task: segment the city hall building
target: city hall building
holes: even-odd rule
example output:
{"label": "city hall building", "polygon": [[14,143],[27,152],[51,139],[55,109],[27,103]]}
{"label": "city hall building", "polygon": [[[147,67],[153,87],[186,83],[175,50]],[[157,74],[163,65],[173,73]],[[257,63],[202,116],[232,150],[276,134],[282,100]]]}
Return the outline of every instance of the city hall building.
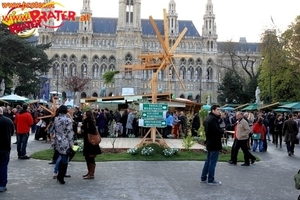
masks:
{"label": "city hall building", "polygon": [[[118,18],[96,17],[91,17],[90,21],[65,21],[63,25],[57,29],[43,27],[39,28],[38,44],[52,42],[52,47],[46,51],[48,57],[54,59],[52,68],[46,75],[49,79],[51,91],[56,91],[56,87],[65,96],[67,92],[61,83],[64,78],[75,74],[91,78],[88,89],[77,95],[77,99],[89,97],[96,97],[112,95],[119,96],[125,93],[132,93],[136,95],[152,93],[148,85],[153,73],[152,70],[123,72],[116,75],[112,84],[104,84],[102,76],[107,70],[123,70],[122,66],[126,65],[141,64],[141,60],[137,57],[141,54],[152,53],[158,53],[162,48],[153,29],[149,19],[141,19],[141,8],[142,0],[119,0],[118,6],[119,14]],[[187,90],[183,90],[173,70],[165,70],[158,73],[158,92],[171,92],[174,96],[193,100],[198,102],[209,103],[217,102],[218,86],[224,74],[225,65],[230,65],[230,57],[226,49],[228,42],[218,42],[217,27],[212,0],[207,0],[203,16],[203,24],[201,32],[197,30],[192,20],[179,20],[180,13],[177,13],[175,0],[171,0],[166,6],[169,36],[169,46],[173,45],[183,29],[187,26],[188,30],[175,51],[179,54],[191,55],[191,58],[181,57],[174,59],[174,64]],[[258,43],[247,43],[244,37],[239,42],[235,43],[235,53],[259,57]],[[80,14],[92,16],[92,12],[90,4],[91,0],[84,0]],[[162,35],[164,34],[163,19],[154,19]],[[54,25],[54,21],[49,20],[47,25]],[[49,3],[52,0],[44,0]]]}

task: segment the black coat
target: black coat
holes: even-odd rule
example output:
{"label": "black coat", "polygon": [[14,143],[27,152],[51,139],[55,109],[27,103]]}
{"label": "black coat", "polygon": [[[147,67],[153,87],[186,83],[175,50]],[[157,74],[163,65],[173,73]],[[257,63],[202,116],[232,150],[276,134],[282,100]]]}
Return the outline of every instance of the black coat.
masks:
{"label": "black coat", "polygon": [[219,121],[220,117],[217,116],[210,112],[204,123],[206,139],[206,146],[207,150],[212,151],[220,151],[222,148],[221,138],[224,132],[223,129],[221,129],[219,125]]}
{"label": "black coat", "polygon": [[84,141],[83,154],[85,156],[92,155],[96,155],[101,154],[101,151],[99,145],[92,145],[88,140],[88,133],[93,134],[97,133],[96,132],[96,127],[94,123],[91,119],[85,119],[81,128],[83,133],[82,132]]}
{"label": "black coat", "polygon": [[13,135],[14,131],[14,125],[11,119],[2,115],[0,115],[0,131],[1,129],[0,136],[0,150],[5,150],[10,151],[11,149],[11,136]]}
{"label": "black coat", "polygon": [[200,127],[200,119],[198,114],[195,114],[192,121],[192,128],[195,128],[193,129],[198,130]]}

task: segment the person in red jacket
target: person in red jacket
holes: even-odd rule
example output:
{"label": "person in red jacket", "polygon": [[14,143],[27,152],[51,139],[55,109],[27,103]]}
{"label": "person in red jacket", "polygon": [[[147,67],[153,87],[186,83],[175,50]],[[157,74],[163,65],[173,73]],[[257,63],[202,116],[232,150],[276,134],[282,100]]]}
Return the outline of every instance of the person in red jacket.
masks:
{"label": "person in red jacket", "polygon": [[[263,150],[263,140],[264,140],[266,136],[267,130],[264,124],[263,125],[263,120],[264,120],[261,116],[255,124],[254,124],[252,128],[253,128],[253,136],[252,134],[253,141],[254,141],[252,150],[255,152],[257,148],[257,144],[259,147],[259,151],[262,152]],[[257,139],[255,138],[254,137],[255,133],[257,135],[259,135]]]}
{"label": "person in red jacket", "polygon": [[24,104],[22,108],[23,108],[20,112],[16,114],[15,119],[16,128],[17,138],[17,148],[18,158],[21,159],[28,159],[31,158],[27,156],[26,153],[27,144],[29,136],[29,133],[30,129],[34,122],[31,114],[27,111],[28,107],[27,104]]}

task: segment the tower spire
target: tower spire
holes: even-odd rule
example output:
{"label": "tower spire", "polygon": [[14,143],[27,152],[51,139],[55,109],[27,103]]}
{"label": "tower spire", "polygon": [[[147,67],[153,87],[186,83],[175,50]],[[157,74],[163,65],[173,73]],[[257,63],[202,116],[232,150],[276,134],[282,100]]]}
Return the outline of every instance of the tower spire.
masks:
{"label": "tower spire", "polygon": [[213,5],[212,0],[207,0],[206,8],[205,9],[205,13],[203,17],[204,23],[203,27],[202,28],[202,36],[204,39],[206,43],[205,46],[207,51],[217,51],[217,44],[216,42],[218,37],[217,34],[217,30],[215,20],[215,15],[213,11]]}
{"label": "tower spire", "polygon": [[176,12],[176,4],[175,0],[170,0],[169,5],[168,16],[167,14],[168,21],[169,31],[169,35],[176,35],[174,36],[178,35],[179,29],[179,25],[177,20],[178,16],[178,14]]}
{"label": "tower spire", "polygon": [[79,32],[86,33],[91,33],[93,32],[92,21],[92,11],[90,7],[90,0],[83,0],[83,6],[80,12],[81,16],[86,16],[85,19],[86,20],[79,20]]}

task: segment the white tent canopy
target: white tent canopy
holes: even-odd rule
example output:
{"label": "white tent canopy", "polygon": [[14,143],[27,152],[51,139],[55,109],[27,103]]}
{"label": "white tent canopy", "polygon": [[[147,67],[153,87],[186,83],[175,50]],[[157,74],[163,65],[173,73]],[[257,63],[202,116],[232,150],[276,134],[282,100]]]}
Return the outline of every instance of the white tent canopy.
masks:
{"label": "white tent canopy", "polygon": [[28,98],[13,94],[5,96],[4,96],[0,98],[0,100],[3,100],[13,102],[25,102],[29,100]]}

